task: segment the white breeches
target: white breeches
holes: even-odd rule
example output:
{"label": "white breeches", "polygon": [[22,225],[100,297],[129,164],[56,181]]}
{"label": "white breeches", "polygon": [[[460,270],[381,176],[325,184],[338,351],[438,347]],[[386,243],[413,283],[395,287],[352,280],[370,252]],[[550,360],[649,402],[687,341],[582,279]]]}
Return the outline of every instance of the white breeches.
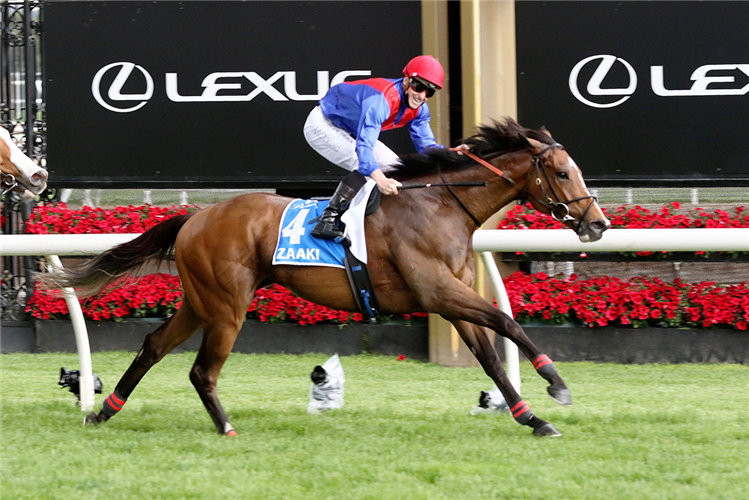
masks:
{"label": "white breeches", "polygon": [[[330,162],[349,171],[358,170],[358,160],[355,149],[356,141],[351,135],[336,126],[324,116],[318,105],[310,112],[304,127],[304,136],[311,147]],[[380,141],[377,141],[373,149],[373,156],[383,172],[387,172],[391,166],[399,161],[399,157],[389,148]]]}

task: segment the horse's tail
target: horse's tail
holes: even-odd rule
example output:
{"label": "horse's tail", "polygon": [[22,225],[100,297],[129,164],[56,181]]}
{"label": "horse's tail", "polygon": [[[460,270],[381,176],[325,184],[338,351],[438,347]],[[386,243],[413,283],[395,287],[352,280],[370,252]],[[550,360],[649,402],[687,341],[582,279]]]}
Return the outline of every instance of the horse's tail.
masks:
{"label": "horse's tail", "polygon": [[60,288],[68,287],[77,288],[77,295],[85,297],[95,295],[115,280],[128,273],[136,273],[146,267],[159,264],[168,258],[173,251],[178,233],[187,221],[195,213],[189,213],[171,218],[153,227],[131,241],[119,245],[101,254],[82,265],[72,269],[60,269],[39,276],[39,282],[44,285]]}

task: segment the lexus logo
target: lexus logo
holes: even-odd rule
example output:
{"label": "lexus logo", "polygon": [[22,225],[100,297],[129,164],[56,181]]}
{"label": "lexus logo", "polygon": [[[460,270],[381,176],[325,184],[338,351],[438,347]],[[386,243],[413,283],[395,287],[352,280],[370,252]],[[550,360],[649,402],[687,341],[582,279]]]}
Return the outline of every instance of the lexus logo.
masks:
{"label": "lexus logo", "polygon": [[[611,108],[619,105],[626,101],[634,92],[637,86],[637,75],[633,67],[625,60],[612,55],[595,55],[586,58],[577,63],[573,68],[569,77],[569,87],[573,95],[580,101],[589,106],[597,108]],[[591,97],[606,96],[622,97],[614,102],[594,102],[584,97],[580,91],[578,85],[579,75],[582,68],[588,64],[598,60],[599,62],[597,67],[587,83],[586,90]],[[629,85],[625,88],[601,88],[601,84],[616,62],[622,65],[627,71],[629,79]]]}
{"label": "lexus logo", "polygon": [[[579,61],[573,68],[569,76],[569,89],[580,102],[595,108],[610,108],[620,105],[632,96],[637,86],[637,75],[633,67],[625,60],[612,55],[594,55]],[[690,78],[691,82],[690,88],[674,89],[666,89],[664,82],[664,66],[650,66],[650,80],[652,92],[658,97],[742,96],[749,93],[749,64],[708,64],[700,66],[694,70]],[[612,70],[615,64],[620,64],[626,69],[629,84],[624,88],[601,88],[602,83]],[[598,60],[598,65],[590,77],[585,88],[590,98],[586,98],[579,89],[581,71],[585,66]],[[620,99],[611,101],[612,97]]]}
{"label": "lexus logo", "polygon": [[[331,80],[329,71],[316,71],[317,92],[310,94],[300,94],[297,89],[297,71],[278,71],[267,78],[254,71],[213,72],[207,75],[201,83],[202,91],[197,95],[185,95],[180,93],[178,73],[165,73],[164,78],[166,98],[177,103],[216,102],[249,102],[261,95],[278,102],[291,101],[317,101],[323,97],[331,86],[344,82],[347,78],[371,76],[371,70],[346,70],[336,73]],[[105,109],[120,113],[132,112],[142,108],[154,95],[154,83],[150,74],[142,67],[130,62],[116,62],[104,66],[94,76],[91,89],[95,100]],[[145,92],[141,94],[124,94],[123,88],[129,80],[131,87],[138,83],[142,89],[145,82]],[[105,74],[119,68],[108,89],[101,89],[109,79],[104,80]],[[283,92],[275,87],[283,82]],[[103,91],[109,100],[103,99]]]}
{"label": "lexus logo", "polygon": [[[96,73],[92,82],[92,92],[94,97],[99,104],[108,110],[121,113],[131,112],[142,108],[153,95],[154,85],[151,75],[142,67],[130,62],[115,62],[103,67]],[[106,95],[113,102],[138,103],[132,106],[122,108],[111,105],[101,97],[101,81],[103,76],[109,71],[119,66],[119,71],[110,85]],[[140,71],[140,75],[132,78],[138,78],[145,79],[146,91],[142,94],[123,94],[122,89],[136,68]]]}

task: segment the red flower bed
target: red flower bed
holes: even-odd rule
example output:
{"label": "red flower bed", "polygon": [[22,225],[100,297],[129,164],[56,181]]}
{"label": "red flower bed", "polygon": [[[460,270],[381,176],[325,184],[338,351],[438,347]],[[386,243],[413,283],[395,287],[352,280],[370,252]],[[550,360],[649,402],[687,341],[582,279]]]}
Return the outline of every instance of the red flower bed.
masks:
{"label": "red flower bed", "polygon": [[174,206],[165,208],[149,205],[140,206],[116,207],[112,209],[93,208],[87,207],[76,210],[67,208],[66,204],[62,202],[56,205],[40,205],[35,207],[26,226],[26,232],[34,234],[82,234],[103,233],[107,234],[116,233],[141,233],[160,223],[172,217],[194,211],[197,207]]}
{"label": "red flower bed", "polygon": [[[742,206],[734,207],[733,213],[718,209],[714,209],[710,212],[700,208],[682,211],[680,202],[674,202],[663,206],[659,211],[652,211],[639,205],[632,207],[625,204],[612,211],[602,208],[603,212],[609,219],[613,228],[716,228],[749,227],[749,213]],[[535,210],[529,202],[515,207],[508,212],[506,218],[499,223],[498,229],[562,229],[566,227],[549,216]]]}
{"label": "red flower bed", "polygon": [[[121,279],[107,287],[99,295],[86,299],[79,299],[85,317],[92,320],[107,320],[120,321],[126,318],[161,318],[170,316],[180,307],[182,300],[182,290],[178,276],[163,274],[154,274],[138,278],[129,277]],[[319,323],[347,324],[362,321],[362,314],[335,310],[309,302],[295,295],[280,285],[272,285],[258,291],[248,310],[247,318],[272,323],[289,322],[304,325]],[[25,309],[38,319],[69,319],[69,310],[61,291],[36,288]],[[426,317],[426,313],[417,313],[412,315],[403,315],[408,321],[413,317]]]}
{"label": "red flower bed", "polygon": [[[148,205],[140,206],[117,207],[110,209],[84,207],[80,209],[68,209],[65,203],[40,205],[34,209],[26,227],[26,232],[36,234],[71,233],[135,233],[142,232],[170,217],[196,210],[199,207],[174,206],[167,208]],[[603,208],[604,212],[610,220],[613,228],[693,228],[749,227],[749,213],[741,206],[735,207],[731,212],[719,209],[708,211],[701,208],[682,210],[679,202],[673,202],[656,211],[638,206],[623,205],[612,211]],[[512,208],[498,225],[498,229],[561,229],[565,227],[550,216],[537,211],[528,203]]]}
{"label": "red flower bed", "polygon": [[[720,286],[712,282],[689,284],[678,281],[667,283],[655,278],[636,278],[626,282],[617,278],[603,277],[580,280],[574,274],[568,279],[552,278],[542,273],[528,275],[518,272],[506,279],[505,284],[515,318],[520,322],[538,320],[551,324],[579,321],[590,327],[601,327],[609,325],[641,327],[690,327],[703,328],[720,327],[746,330],[749,319],[749,285],[742,283],[738,285]],[[182,293],[178,277],[164,274],[156,274],[139,278],[126,278],[110,286],[97,296],[80,300],[84,314],[88,319],[120,321],[125,318],[165,317],[174,313],[181,305]],[[300,298],[277,284],[259,290],[248,311],[247,318],[273,323],[290,322],[302,325],[320,323],[349,324],[363,320],[361,314],[333,310]],[[68,317],[68,309],[60,291],[37,289],[28,302],[27,310],[37,319],[62,319]],[[425,317],[424,312],[405,317]]]}
{"label": "red flower bed", "polygon": [[[99,295],[86,299],[79,299],[85,317],[94,320],[120,320],[126,317],[144,318],[153,317],[165,317],[175,312],[182,303],[182,291],[179,277],[160,273],[137,278],[123,278],[104,289]],[[35,287],[34,293],[28,301],[26,311],[31,313],[36,319],[69,319],[69,311],[61,290]]]}
{"label": "red flower bed", "polygon": [[573,275],[568,279],[550,277],[543,273],[528,275],[518,271],[504,281],[514,316],[520,322],[538,320],[553,324],[579,321],[590,327],[630,325],[635,328],[652,327],[689,327],[704,328],[719,327],[746,330],[749,319],[749,284],[743,283],[737,285],[721,286],[713,282],[689,284],[677,280],[670,284],[656,278],[635,278],[629,281],[604,276],[582,280]]}
{"label": "red flower bed", "polygon": [[361,321],[363,318],[362,314],[335,310],[310,302],[295,295],[284,287],[274,284],[259,290],[256,294],[254,300],[250,306],[247,318],[258,319],[263,322],[275,323],[290,322],[305,325],[319,323],[348,324]]}

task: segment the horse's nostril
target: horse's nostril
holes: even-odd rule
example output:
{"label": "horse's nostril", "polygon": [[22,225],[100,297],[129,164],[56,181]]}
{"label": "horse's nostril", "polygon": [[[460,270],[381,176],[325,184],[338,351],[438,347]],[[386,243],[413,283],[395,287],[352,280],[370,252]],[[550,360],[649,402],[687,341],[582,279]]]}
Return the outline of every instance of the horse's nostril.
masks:
{"label": "horse's nostril", "polygon": [[609,228],[610,224],[607,220],[606,220],[598,219],[600,220],[595,220],[590,223],[590,227],[595,231],[600,233],[601,232],[605,231]]}
{"label": "horse's nostril", "polygon": [[32,178],[31,179],[34,184],[39,184],[47,179],[48,175],[46,171],[42,170],[33,174]]}

